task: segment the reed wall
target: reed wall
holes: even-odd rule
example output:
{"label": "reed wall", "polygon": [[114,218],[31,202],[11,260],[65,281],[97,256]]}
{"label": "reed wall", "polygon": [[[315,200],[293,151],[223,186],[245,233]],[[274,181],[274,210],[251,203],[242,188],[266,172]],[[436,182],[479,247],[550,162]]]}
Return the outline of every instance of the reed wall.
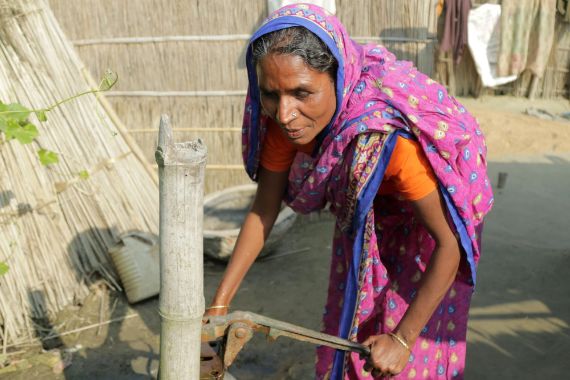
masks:
{"label": "reed wall", "polygon": [[[108,98],[119,116],[142,149],[150,165],[154,166],[154,150],[160,113],[168,113],[171,117],[175,138],[181,140],[200,138],[206,142],[209,151],[205,190],[209,192],[249,181],[244,172],[241,159],[241,125],[247,78],[244,61],[244,54],[248,37],[267,16],[266,0],[228,1],[224,0],[192,1],[156,0],[74,0],[48,0],[56,17],[93,75],[103,72],[109,66],[119,74],[119,84]],[[412,60],[423,72],[432,73],[436,34],[435,0],[337,0],[337,15],[353,37],[360,37],[359,41],[381,41],[401,59]],[[218,40],[198,40],[212,38]]]}

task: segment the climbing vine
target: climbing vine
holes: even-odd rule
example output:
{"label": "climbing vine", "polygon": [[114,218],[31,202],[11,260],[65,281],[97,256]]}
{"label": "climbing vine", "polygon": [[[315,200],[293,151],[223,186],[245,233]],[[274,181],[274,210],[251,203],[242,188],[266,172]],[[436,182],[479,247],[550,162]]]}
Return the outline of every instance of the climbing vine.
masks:
{"label": "climbing vine", "polygon": [[[51,111],[63,104],[85,95],[108,91],[118,82],[118,75],[109,69],[103,76],[98,87],[74,95],[57,102],[44,108],[36,109],[29,108],[19,103],[12,103],[6,104],[0,101],[0,144],[6,141],[16,140],[22,144],[31,144],[39,135],[39,131],[35,124],[28,119],[34,113],[39,122],[43,122],[47,121],[47,114]],[[44,148],[41,148],[36,151],[40,164],[46,166],[59,163],[59,154]],[[0,277],[8,272],[9,268],[8,264],[4,261],[0,261]],[[90,176],[87,170],[83,170],[78,173],[79,179],[86,179]]]}

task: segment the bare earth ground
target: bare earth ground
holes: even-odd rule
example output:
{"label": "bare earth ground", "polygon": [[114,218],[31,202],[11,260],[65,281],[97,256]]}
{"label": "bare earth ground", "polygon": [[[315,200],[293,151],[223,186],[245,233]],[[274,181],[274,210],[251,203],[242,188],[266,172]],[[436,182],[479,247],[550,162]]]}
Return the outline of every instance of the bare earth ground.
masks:
{"label": "bare earth ground", "polygon": [[[490,178],[496,187],[498,172],[508,173],[505,187],[496,190],[496,205],[487,220],[477,286],[470,315],[466,379],[563,379],[570,371],[568,356],[570,349],[570,283],[566,274],[570,264],[570,195],[570,122],[547,121],[521,114],[528,107],[539,107],[556,114],[570,111],[569,101],[534,101],[501,97],[502,98],[463,99],[464,105],[478,117],[488,141]],[[52,322],[53,328],[61,332],[68,331],[75,327],[99,322],[102,304],[104,320],[119,318],[123,320],[46,342],[47,349],[59,344],[57,349],[42,352],[40,347],[23,348],[8,357],[14,364],[0,370],[0,379],[146,379],[155,377],[158,361],[160,320],[156,312],[158,301],[154,299],[130,307],[122,296],[95,290],[82,306],[69,309]],[[314,329],[319,328],[327,281],[332,218],[324,216],[301,218],[278,249],[277,254],[305,250],[300,253],[271,258],[254,265],[236,297],[233,309],[251,311]],[[257,336],[242,351],[230,372],[238,379],[311,379],[313,370],[314,346],[282,338],[272,344]],[[220,264],[205,262],[206,301],[210,299],[224,269]]]}

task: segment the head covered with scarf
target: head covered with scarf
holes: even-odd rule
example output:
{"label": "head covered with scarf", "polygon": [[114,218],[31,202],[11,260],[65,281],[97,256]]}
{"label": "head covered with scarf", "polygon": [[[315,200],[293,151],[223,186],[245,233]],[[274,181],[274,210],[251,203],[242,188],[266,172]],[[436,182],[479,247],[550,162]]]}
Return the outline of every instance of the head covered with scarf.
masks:
{"label": "head covered with scarf", "polygon": [[[474,285],[476,265],[480,254],[479,231],[483,218],[492,206],[493,196],[486,172],[486,146],[477,122],[456,100],[448,95],[443,87],[413,67],[411,63],[398,60],[381,45],[361,45],[351,40],[342,24],[327,11],[309,4],[294,4],[272,13],[252,37],[247,53],[247,64],[249,84],[243,123],[243,159],[249,177],[256,180],[265,133],[269,120],[262,112],[256,73],[252,58],[252,44],[259,37],[280,29],[299,26],[308,29],[324,42],[337,61],[336,86],[336,109],[331,120],[318,136],[313,154],[298,152],[290,170],[286,201],[296,211],[306,213],[321,209],[327,205],[336,217],[347,261],[342,309],[339,313],[339,331],[329,331],[345,338],[355,338],[359,325],[367,318],[358,312],[364,308],[362,297],[368,262],[382,259],[382,252],[377,252],[380,240],[373,226],[382,221],[382,211],[375,206],[375,200],[397,136],[416,139],[423,150],[439,182],[439,187],[463,252],[463,270],[462,281],[469,286]],[[333,367],[327,373],[340,373],[344,356],[336,354]]]}

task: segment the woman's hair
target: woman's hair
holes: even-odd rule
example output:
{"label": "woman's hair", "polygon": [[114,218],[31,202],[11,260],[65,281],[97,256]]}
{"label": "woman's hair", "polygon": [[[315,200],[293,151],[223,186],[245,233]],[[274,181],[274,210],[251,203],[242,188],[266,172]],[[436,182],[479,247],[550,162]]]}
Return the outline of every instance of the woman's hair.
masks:
{"label": "woman's hair", "polygon": [[281,29],[264,35],[255,40],[252,47],[253,61],[254,66],[267,55],[274,54],[285,54],[298,56],[308,65],[312,68],[320,72],[325,72],[329,74],[333,82],[335,82],[338,63],[329,49],[324,42],[317,37],[314,33],[303,27],[292,27]]}

